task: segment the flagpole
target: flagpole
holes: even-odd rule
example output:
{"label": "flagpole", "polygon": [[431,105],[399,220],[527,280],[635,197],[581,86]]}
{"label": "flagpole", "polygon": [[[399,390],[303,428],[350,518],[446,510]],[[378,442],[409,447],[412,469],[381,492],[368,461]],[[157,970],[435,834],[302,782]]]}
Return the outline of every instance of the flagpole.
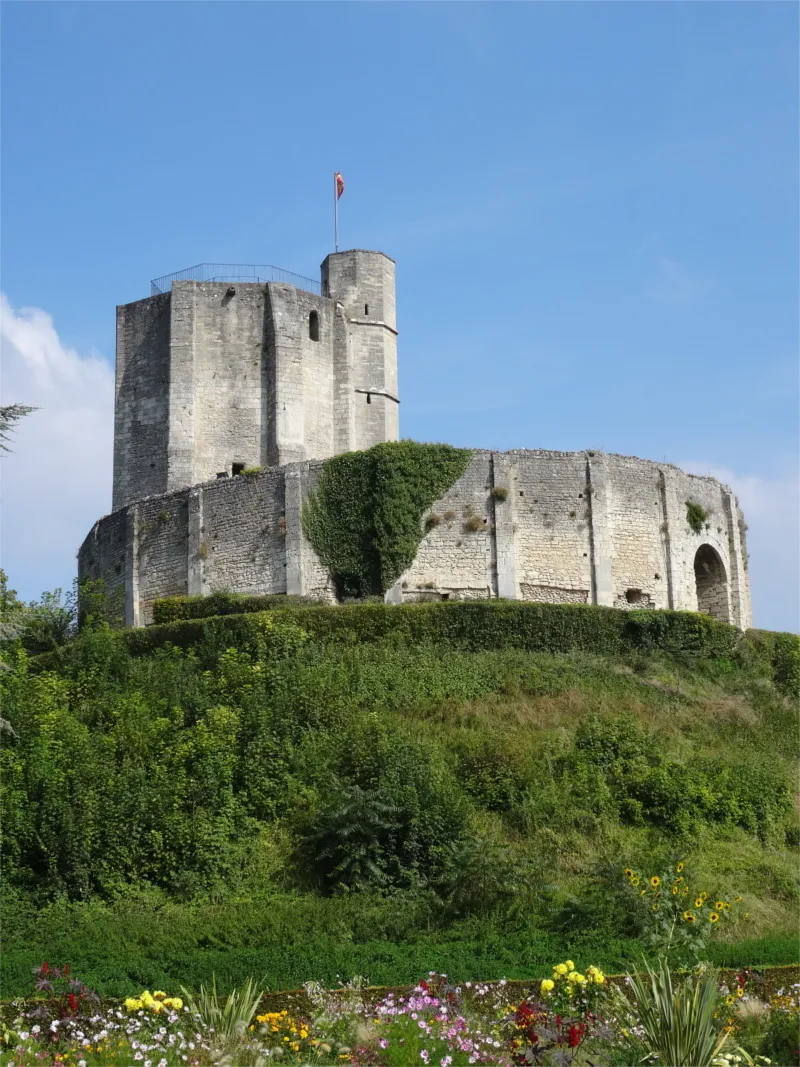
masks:
{"label": "flagpole", "polygon": [[334,172],[333,180],[334,202],[334,220],[335,242],[335,252],[338,252],[338,192],[336,176],[337,172]]}

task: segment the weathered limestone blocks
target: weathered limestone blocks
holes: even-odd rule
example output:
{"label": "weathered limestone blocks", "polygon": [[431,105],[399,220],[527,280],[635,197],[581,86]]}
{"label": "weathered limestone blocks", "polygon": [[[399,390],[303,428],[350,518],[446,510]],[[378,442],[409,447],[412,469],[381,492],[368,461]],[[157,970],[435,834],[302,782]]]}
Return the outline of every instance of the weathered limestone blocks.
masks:
{"label": "weathered limestone blocks", "polygon": [[[744,629],[752,625],[743,516],[731,491],[714,479],[687,474],[670,465],[609,454],[517,450],[504,453],[476,451],[465,473],[429,511],[437,519],[423,537],[414,562],[386,598],[394,602],[440,599],[464,600],[497,597],[555,603],[596,603],[626,610],[645,607],[702,610]],[[127,625],[144,625],[151,621],[153,600],[167,595],[207,593],[222,589],[251,593],[297,593],[333,603],[333,583],[302,533],[301,510],[320,473],[322,461],[304,461],[268,468],[255,475],[218,479],[135,502],[98,521],[79,551],[79,577],[102,577],[124,597]],[[686,501],[699,505],[706,517],[698,531],[689,528]]]}

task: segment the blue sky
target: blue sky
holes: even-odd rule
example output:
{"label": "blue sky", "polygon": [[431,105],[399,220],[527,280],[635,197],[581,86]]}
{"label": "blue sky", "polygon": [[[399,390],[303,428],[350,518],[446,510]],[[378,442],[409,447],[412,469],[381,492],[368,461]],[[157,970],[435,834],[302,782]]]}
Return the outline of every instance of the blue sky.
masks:
{"label": "blue sky", "polygon": [[[484,3],[4,3],[2,40],[2,289],[7,299],[3,399],[25,386],[43,406],[19,432],[14,458],[4,460],[3,566],[27,597],[72,579],[75,549],[95,518],[110,508],[110,392],[101,361],[113,362],[115,305],[148,295],[150,278],[202,261],[272,263],[312,277],[332,245],[331,173],[340,168],[347,183],[340,210],[340,246],[378,248],[396,258],[402,435],[482,447],[592,448],[671,461],[724,476],[738,492],[750,523],[754,609],[758,626],[798,629],[798,7],[787,3]],[[56,483],[36,516],[37,538],[20,518],[34,478]],[[50,413],[64,415],[57,435]]]}

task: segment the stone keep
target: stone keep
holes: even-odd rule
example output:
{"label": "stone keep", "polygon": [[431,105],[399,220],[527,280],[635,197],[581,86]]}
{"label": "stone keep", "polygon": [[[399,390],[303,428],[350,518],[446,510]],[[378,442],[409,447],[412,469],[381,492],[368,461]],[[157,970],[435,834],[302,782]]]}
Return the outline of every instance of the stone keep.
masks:
{"label": "stone keep", "polygon": [[[118,308],[113,512],[95,524],[78,552],[79,578],[103,578],[109,593],[121,596],[128,626],[152,622],[154,601],[165,596],[207,594],[221,589],[254,594],[289,593],[334,602],[333,583],[302,532],[301,512],[327,457],[399,437],[394,262],[379,252],[349,251],[328,256],[321,267],[321,295],[282,283],[173,281],[170,291]],[[501,597],[551,603],[587,603],[619,608],[667,608],[703,611],[746,630],[752,623],[744,519],[732,490],[713,479],[688,474],[671,465],[611,454],[517,450],[505,453],[476,450],[465,473],[433,507],[415,561],[387,595],[390,602]],[[699,505],[706,517],[698,530],[688,522],[687,503]],[[246,468],[261,468],[248,476],[231,477]]]}
{"label": "stone keep", "polygon": [[328,256],[321,267],[321,295],[281,283],[174,281],[169,292],[117,307],[117,328],[113,508],[247,468],[273,466],[332,455],[398,439],[395,263],[380,252],[348,251]]}

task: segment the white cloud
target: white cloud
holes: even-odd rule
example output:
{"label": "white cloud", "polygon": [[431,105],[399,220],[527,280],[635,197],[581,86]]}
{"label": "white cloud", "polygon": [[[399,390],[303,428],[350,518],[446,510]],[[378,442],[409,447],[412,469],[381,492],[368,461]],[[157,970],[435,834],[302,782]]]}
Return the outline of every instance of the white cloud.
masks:
{"label": "white cloud", "polygon": [[778,479],[738,475],[729,469],[698,461],[687,461],[679,464],[683,469],[693,473],[712,476],[731,487],[738,498],[748,526],[747,545],[750,556],[750,579],[754,626],[766,629],[800,631],[800,471]]}
{"label": "white cloud", "polygon": [[1,403],[22,403],[39,408],[20,421],[10,443],[12,451],[0,460],[2,479],[2,565],[20,596],[28,600],[57,585],[68,589],[76,573],[76,551],[96,519],[110,511],[112,466],[114,374],[111,365],[96,352],[81,353],[61,343],[50,316],[39,308],[12,308],[4,294],[0,294],[0,356],[2,360]]}

